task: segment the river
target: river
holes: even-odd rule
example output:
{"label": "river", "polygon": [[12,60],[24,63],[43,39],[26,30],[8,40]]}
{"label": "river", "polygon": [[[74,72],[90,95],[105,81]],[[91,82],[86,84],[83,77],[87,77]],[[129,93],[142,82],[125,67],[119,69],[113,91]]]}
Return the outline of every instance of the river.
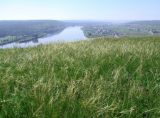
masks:
{"label": "river", "polygon": [[1,48],[12,48],[16,47],[20,48],[31,47],[36,46],[42,44],[58,43],[69,42],[71,42],[83,40],[87,39],[84,34],[80,26],[76,26],[72,27],[68,27],[66,28],[61,32],[59,34],[47,36],[48,37],[40,38],[36,41],[38,42],[29,41],[31,42],[19,43],[12,43],[1,46],[0,47]]}

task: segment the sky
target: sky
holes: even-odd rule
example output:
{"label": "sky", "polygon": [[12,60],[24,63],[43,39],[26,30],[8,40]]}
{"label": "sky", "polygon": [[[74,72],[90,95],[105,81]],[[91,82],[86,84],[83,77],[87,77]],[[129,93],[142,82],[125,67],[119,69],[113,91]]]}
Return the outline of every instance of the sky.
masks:
{"label": "sky", "polygon": [[41,19],[46,20],[44,19],[51,20],[160,20],[160,0],[0,0],[0,20],[33,20]]}

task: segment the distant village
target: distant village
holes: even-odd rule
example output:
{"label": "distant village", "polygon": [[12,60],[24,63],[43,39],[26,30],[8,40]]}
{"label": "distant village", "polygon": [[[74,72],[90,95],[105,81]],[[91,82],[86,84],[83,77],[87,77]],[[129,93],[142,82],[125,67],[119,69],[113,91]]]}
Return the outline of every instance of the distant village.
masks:
{"label": "distant village", "polygon": [[86,36],[91,38],[94,37],[102,37],[100,36],[112,37],[117,38],[125,36],[147,36],[160,35],[160,24],[155,26],[153,25],[145,25],[147,26],[139,24],[135,25],[131,24],[123,24],[121,25],[92,25],[83,27],[83,30]]}

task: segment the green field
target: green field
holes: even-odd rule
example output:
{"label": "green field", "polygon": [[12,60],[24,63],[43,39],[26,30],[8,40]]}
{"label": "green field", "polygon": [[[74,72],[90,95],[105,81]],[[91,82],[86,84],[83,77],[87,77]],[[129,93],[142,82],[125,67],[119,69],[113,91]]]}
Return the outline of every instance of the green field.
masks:
{"label": "green field", "polygon": [[145,37],[143,38],[134,38],[112,39],[102,38],[71,43],[59,44],[41,45],[37,47],[18,49],[0,49],[0,118],[156,118],[160,117],[160,37]]}

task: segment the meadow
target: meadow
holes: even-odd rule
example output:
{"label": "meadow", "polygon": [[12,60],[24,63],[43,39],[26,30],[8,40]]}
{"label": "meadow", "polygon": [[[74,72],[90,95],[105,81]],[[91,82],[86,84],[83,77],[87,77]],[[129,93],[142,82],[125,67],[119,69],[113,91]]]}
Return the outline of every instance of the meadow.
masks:
{"label": "meadow", "polygon": [[68,43],[41,45],[34,47],[26,48],[0,49],[0,118],[156,118],[160,117],[160,37],[149,37],[133,38],[121,38],[117,39],[107,38],[100,38],[83,41]]}

